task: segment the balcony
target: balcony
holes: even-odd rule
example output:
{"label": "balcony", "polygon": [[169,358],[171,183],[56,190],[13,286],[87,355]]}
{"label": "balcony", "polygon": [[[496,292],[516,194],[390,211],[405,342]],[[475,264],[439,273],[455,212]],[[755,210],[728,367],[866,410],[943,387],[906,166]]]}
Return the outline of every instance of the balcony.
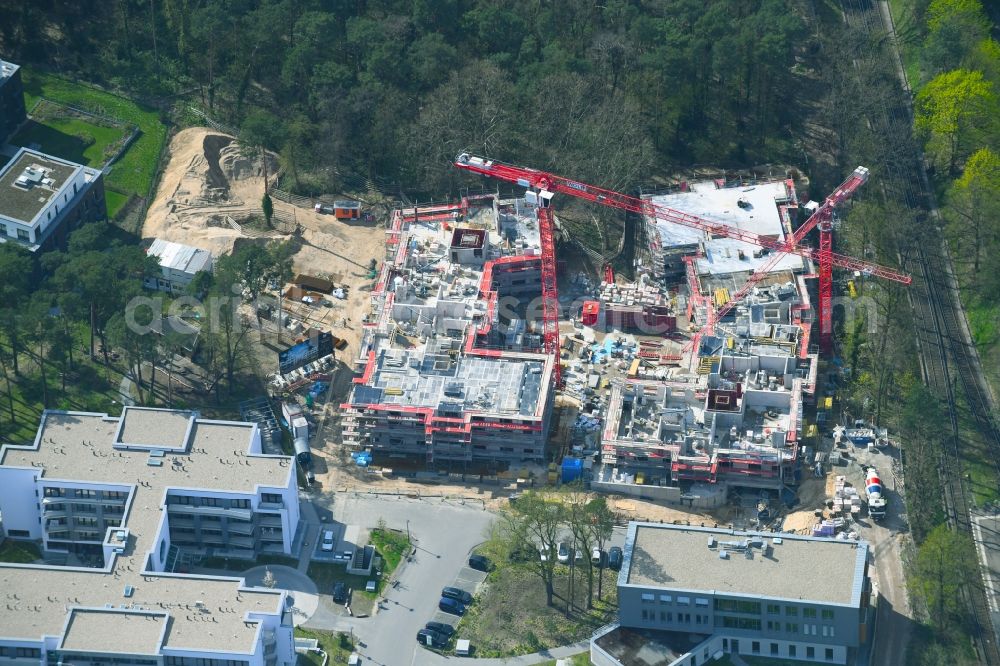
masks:
{"label": "balcony", "polygon": [[283,501],[273,502],[267,502],[261,501],[258,505],[258,510],[279,510],[284,509],[284,505]]}
{"label": "balcony", "polygon": [[200,506],[180,504],[168,504],[168,511],[171,515],[176,514],[207,515],[224,516],[247,521],[251,520],[253,515],[252,511],[248,509],[240,509],[210,506]]}
{"label": "balcony", "polygon": [[230,521],[228,524],[228,529],[231,534],[251,535],[255,529],[253,523],[249,522],[234,522]]}
{"label": "balcony", "polygon": [[258,514],[257,524],[262,527],[269,527],[280,528],[282,525],[282,520],[281,516],[273,514]]}

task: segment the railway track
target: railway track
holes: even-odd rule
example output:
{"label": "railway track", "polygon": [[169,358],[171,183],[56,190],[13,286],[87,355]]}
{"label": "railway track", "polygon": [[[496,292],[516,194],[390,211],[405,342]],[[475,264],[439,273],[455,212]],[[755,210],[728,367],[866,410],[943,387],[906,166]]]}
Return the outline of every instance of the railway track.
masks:
{"label": "railway track", "polygon": [[[917,226],[924,232],[914,234],[910,245],[900,248],[901,264],[915,277],[909,291],[925,383],[946,402],[950,430],[945,438],[940,470],[948,519],[953,529],[972,535],[972,492],[963,469],[963,440],[959,425],[959,400],[965,401],[978,429],[989,445],[994,465],[1000,465],[1000,434],[992,417],[992,399],[983,381],[978,355],[966,336],[965,315],[961,307],[926,177],[922,169],[920,152],[912,139],[912,124],[908,90],[901,86],[898,99],[882,100],[871,107],[866,115],[873,133],[890,140],[883,141],[878,156],[886,187],[893,189],[888,199],[919,213]],[[893,33],[877,3],[866,0],[841,0],[845,23],[863,35],[868,47],[859,49],[858,60],[884,65],[890,50],[896,47],[885,39]],[[980,663],[1000,665],[1000,655],[984,586],[971,583],[962,590],[970,612],[972,634]],[[908,142],[901,151],[896,144],[901,138]],[[892,51],[897,60],[890,64],[894,72],[897,68],[898,54]]]}

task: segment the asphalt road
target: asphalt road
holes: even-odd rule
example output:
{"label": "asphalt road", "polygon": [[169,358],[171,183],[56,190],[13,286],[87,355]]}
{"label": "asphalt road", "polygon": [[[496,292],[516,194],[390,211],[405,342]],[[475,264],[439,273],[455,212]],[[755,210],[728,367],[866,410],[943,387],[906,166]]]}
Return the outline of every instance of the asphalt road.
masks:
{"label": "asphalt road", "polygon": [[304,625],[312,628],[353,632],[363,645],[360,649],[366,663],[384,666],[403,666],[420,663],[428,653],[415,642],[418,630],[437,615],[441,588],[459,582],[465,588],[474,587],[475,581],[466,565],[468,555],[475,546],[483,542],[494,516],[477,503],[443,500],[419,500],[402,497],[339,493],[332,511],[337,522],[374,528],[381,517],[389,528],[407,530],[407,520],[416,551],[411,561],[401,563],[396,576],[399,586],[387,588],[386,597],[371,618],[336,617],[319,612]]}
{"label": "asphalt road", "polygon": [[[975,518],[973,524],[973,534],[979,554],[981,569],[981,573],[994,629],[1000,626],[1000,515],[984,515]],[[1000,642],[1000,635],[996,638]]]}

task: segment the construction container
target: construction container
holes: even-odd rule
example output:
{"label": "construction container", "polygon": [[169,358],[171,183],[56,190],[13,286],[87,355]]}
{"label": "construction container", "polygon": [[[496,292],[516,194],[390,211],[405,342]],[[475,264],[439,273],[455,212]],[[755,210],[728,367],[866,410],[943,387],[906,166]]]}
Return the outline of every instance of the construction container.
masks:
{"label": "construction container", "polygon": [[562,462],[562,483],[572,483],[582,476],[583,461],[578,458],[565,457]]}
{"label": "construction container", "polygon": [[597,301],[586,301],[583,305],[581,319],[582,323],[586,326],[593,327],[598,324],[600,306]]}

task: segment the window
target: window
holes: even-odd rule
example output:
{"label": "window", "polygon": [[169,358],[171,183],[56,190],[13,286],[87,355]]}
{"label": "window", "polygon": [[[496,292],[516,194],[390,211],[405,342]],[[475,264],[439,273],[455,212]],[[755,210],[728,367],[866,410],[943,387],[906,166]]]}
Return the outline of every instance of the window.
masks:
{"label": "window", "polygon": [[780,631],[781,627],[781,623],[778,621],[767,621],[767,631]]}
{"label": "window", "polygon": [[834,611],[827,609],[823,609],[821,613],[822,620],[834,620]]}
{"label": "window", "polygon": [[828,634],[829,627],[824,625],[822,628],[822,635],[827,638]]}
{"label": "window", "polygon": [[776,604],[767,604],[767,613],[772,615],[776,615],[780,614],[780,605]]}
{"label": "window", "polygon": [[788,656],[792,657],[796,657],[796,646],[792,644],[788,646]]}
{"label": "window", "polygon": [[644,608],[641,612],[641,617],[643,621],[648,620],[648,611]]}
{"label": "window", "polygon": [[761,621],[758,619],[738,617],[728,616],[721,616],[722,622],[722,626],[726,628],[732,628],[759,631],[761,627]]}
{"label": "window", "polygon": [[236,508],[245,509],[250,508],[250,503],[248,499],[236,499],[230,501],[231,508]]}
{"label": "window", "polygon": [[701,615],[697,615],[695,616],[696,624],[700,625],[702,622],[702,617]]}
{"label": "window", "polygon": [[75,517],[75,522],[77,526],[90,527],[97,527],[97,519],[92,517]]}
{"label": "window", "polygon": [[695,601],[695,605],[698,606],[704,607],[708,607],[710,601],[706,598],[696,598]]}
{"label": "window", "polygon": [[17,229],[17,235],[19,240],[25,242],[30,242],[30,237],[27,231],[21,229]]}
{"label": "window", "polygon": [[672,601],[672,595],[662,594],[660,596],[659,594],[659,599],[660,603],[665,603],[663,604],[671,603]]}
{"label": "window", "polygon": [[127,493],[119,491],[103,491],[103,497],[106,499],[122,500],[127,498]]}
{"label": "window", "polygon": [[751,644],[751,650],[753,654],[759,654],[760,652],[760,642],[758,641],[753,641]]}
{"label": "window", "polygon": [[815,657],[815,650],[813,646],[807,646],[806,649],[806,657],[809,659],[814,659]]}
{"label": "window", "polygon": [[7,530],[8,536],[18,538],[26,538],[30,537],[30,532],[27,530],[9,529],[11,530]]}
{"label": "window", "polygon": [[7,236],[8,234],[7,228],[5,224],[0,224],[0,232],[3,236]]}
{"label": "window", "polygon": [[85,513],[96,513],[96,506],[89,504],[81,504],[75,503],[70,506],[74,512]]}
{"label": "window", "polygon": [[654,594],[650,593],[641,593],[641,601],[644,603],[652,603],[654,600]]}
{"label": "window", "polygon": [[798,608],[791,606],[785,606],[785,613],[787,617],[798,617]]}
{"label": "window", "polygon": [[690,605],[690,597],[684,596],[678,596],[677,599],[677,604],[682,605]]}
{"label": "window", "polygon": [[785,628],[786,633],[799,633],[799,625],[796,623],[786,623]]}
{"label": "window", "polygon": [[261,501],[265,503],[269,503],[278,504],[282,502],[281,495],[277,494],[269,493],[262,493],[261,497]]}
{"label": "window", "polygon": [[36,648],[31,648],[17,647],[15,655],[18,658],[41,658],[40,649]]}
{"label": "window", "polygon": [[667,622],[673,622],[673,616],[672,612],[667,612]]}
{"label": "window", "polygon": [[201,506],[210,506],[214,507],[219,506],[220,502],[219,498],[211,497],[201,497]]}
{"label": "window", "polygon": [[779,653],[779,645],[776,643],[771,642],[773,643],[770,643],[770,654],[773,655],[778,655]]}
{"label": "window", "polygon": [[759,615],[761,611],[761,604],[757,602],[744,601],[732,599],[719,599],[717,597],[714,601],[714,607],[716,611],[725,612],[730,612]]}
{"label": "window", "polygon": [[803,618],[816,619],[817,615],[816,609],[812,608],[803,608]]}
{"label": "window", "polygon": [[204,524],[204,522],[213,522],[217,523],[222,521],[220,516],[201,516],[201,520]]}
{"label": "window", "polygon": [[831,662],[834,658],[834,652],[833,648],[826,648],[825,651],[825,659]]}
{"label": "window", "polygon": [[64,492],[62,488],[50,487],[44,487],[44,497],[64,497]]}
{"label": "window", "polygon": [[79,489],[74,489],[74,497],[79,498],[94,498],[96,495],[96,491],[89,489],[81,489],[77,488]]}

